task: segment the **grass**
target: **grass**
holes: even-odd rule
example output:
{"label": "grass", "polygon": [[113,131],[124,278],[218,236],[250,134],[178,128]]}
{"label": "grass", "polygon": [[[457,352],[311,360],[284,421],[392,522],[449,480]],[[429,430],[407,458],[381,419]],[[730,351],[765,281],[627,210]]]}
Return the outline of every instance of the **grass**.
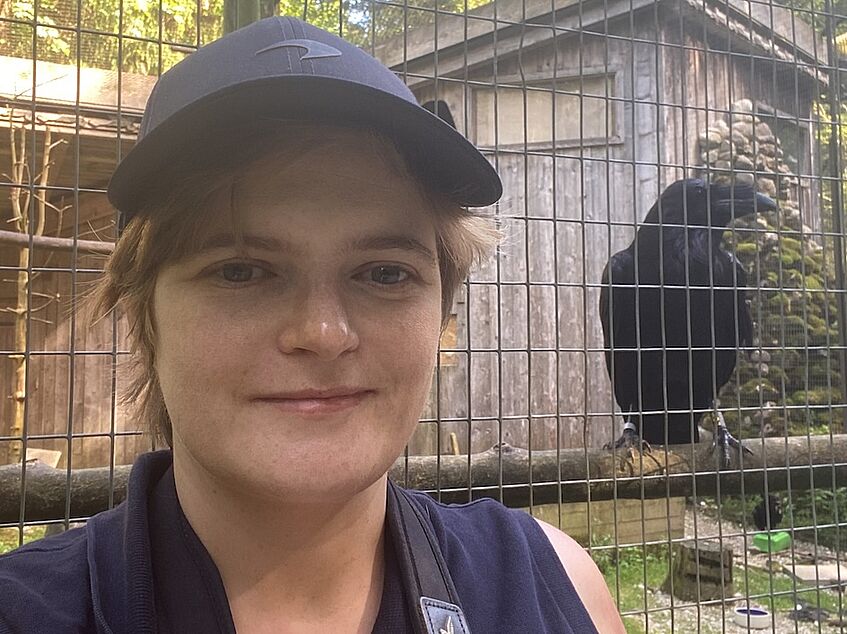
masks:
{"label": "grass", "polygon": [[[21,534],[18,528],[12,527],[10,528],[0,528],[0,554],[6,553],[19,547]],[[30,525],[23,528],[23,543],[27,543],[44,537],[46,529],[46,525]]]}
{"label": "grass", "polygon": [[838,595],[832,590],[825,589],[821,590],[794,581],[787,574],[780,572],[770,574],[766,571],[754,568],[748,569],[746,577],[743,569],[736,567],[734,571],[735,590],[745,596],[756,597],[750,601],[764,606],[772,611],[788,611],[793,609],[798,599],[814,607],[818,607],[828,611],[833,615],[837,615],[840,609]]}
{"label": "grass", "polygon": [[[643,549],[639,546],[616,549],[598,549],[592,553],[603,574],[613,597],[618,602],[621,612],[642,611],[646,608],[662,607],[651,592],[645,591],[645,580],[647,589],[661,589],[669,571],[667,547],[649,546]],[[834,616],[839,613],[839,597],[835,591],[826,589],[822,590],[796,583],[786,573],[768,571],[751,567],[746,570],[736,565],[733,572],[736,593],[751,597],[751,603],[765,606],[773,612],[786,612],[794,608],[798,599],[812,607],[820,607],[830,612]],[[628,634],[641,634],[645,632],[643,617],[626,616],[623,621]]]}
{"label": "grass", "polygon": [[[656,547],[626,547],[628,548],[598,550],[593,553],[595,560],[603,573],[613,598],[618,604],[621,612],[645,609],[645,575],[647,588],[660,588],[668,573],[667,559]],[[639,618],[630,616],[623,619],[627,634],[641,634],[645,632],[643,621]],[[648,596],[646,605],[651,608]]]}

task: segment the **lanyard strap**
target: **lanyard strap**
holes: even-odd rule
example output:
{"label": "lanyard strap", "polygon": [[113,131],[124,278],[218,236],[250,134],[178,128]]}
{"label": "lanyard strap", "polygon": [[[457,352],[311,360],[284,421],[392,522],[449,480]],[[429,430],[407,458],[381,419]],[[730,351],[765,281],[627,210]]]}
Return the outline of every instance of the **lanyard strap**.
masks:
{"label": "lanyard strap", "polygon": [[410,610],[416,634],[470,634],[455,588],[429,521],[418,504],[406,491],[389,481],[387,511],[389,526],[397,555],[405,592],[410,602]]}

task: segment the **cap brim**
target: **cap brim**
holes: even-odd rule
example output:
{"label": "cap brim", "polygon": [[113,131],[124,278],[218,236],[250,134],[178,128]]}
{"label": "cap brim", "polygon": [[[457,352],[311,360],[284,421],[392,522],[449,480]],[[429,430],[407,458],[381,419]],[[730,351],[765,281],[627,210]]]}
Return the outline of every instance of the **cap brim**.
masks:
{"label": "cap brim", "polygon": [[480,207],[495,203],[502,195],[502,184],[494,168],[472,144],[448,124],[423,108],[383,91],[350,81],[307,75],[286,75],[247,82],[213,93],[183,109],[157,126],[137,143],[116,168],[108,187],[108,198],[126,216],[132,216],[161,185],[172,159],[186,152],[201,154],[204,147],[220,128],[233,128],[233,122],[250,122],[262,117],[366,125],[382,132],[392,139],[420,178],[461,206]]}

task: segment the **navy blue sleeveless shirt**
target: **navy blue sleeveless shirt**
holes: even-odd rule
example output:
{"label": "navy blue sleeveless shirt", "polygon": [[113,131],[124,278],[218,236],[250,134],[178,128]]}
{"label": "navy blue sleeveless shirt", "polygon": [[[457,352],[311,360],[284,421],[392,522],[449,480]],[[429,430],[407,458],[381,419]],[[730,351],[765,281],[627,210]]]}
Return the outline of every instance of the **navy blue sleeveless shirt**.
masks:
{"label": "navy blue sleeveless shirt", "polygon": [[[130,477],[126,502],[90,519],[86,526],[27,545],[0,558],[0,634],[54,633],[143,634],[212,633],[235,634],[225,590],[215,565],[183,514],[176,496],[170,451],[140,455]],[[426,510],[458,593],[471,633],[520,632],[570,634],[596,634],[596,630],[547,537],[531,517],[487,499],[464,505],[442,505],[424,494],[412,493],[416,501]],[[383,593],[374,633],[385,634],[413,631],[393,545],[385,539],[386,566]]]}

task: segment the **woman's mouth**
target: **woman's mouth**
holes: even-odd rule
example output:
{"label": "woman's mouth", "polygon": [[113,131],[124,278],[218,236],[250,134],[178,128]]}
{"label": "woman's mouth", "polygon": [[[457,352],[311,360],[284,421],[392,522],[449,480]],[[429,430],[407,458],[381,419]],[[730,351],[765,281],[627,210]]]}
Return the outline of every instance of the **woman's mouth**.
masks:
{"label": "woman's mouth", "polygon": [[361,403],[364,399],[373,394],[372,390],[353,388],[337,388],[328,390],[307,390],[288,393],[264,395],[252,400],[274,407],[278,411],[285,413],[303,415],[325,415],[335,413],[354,408]]}

